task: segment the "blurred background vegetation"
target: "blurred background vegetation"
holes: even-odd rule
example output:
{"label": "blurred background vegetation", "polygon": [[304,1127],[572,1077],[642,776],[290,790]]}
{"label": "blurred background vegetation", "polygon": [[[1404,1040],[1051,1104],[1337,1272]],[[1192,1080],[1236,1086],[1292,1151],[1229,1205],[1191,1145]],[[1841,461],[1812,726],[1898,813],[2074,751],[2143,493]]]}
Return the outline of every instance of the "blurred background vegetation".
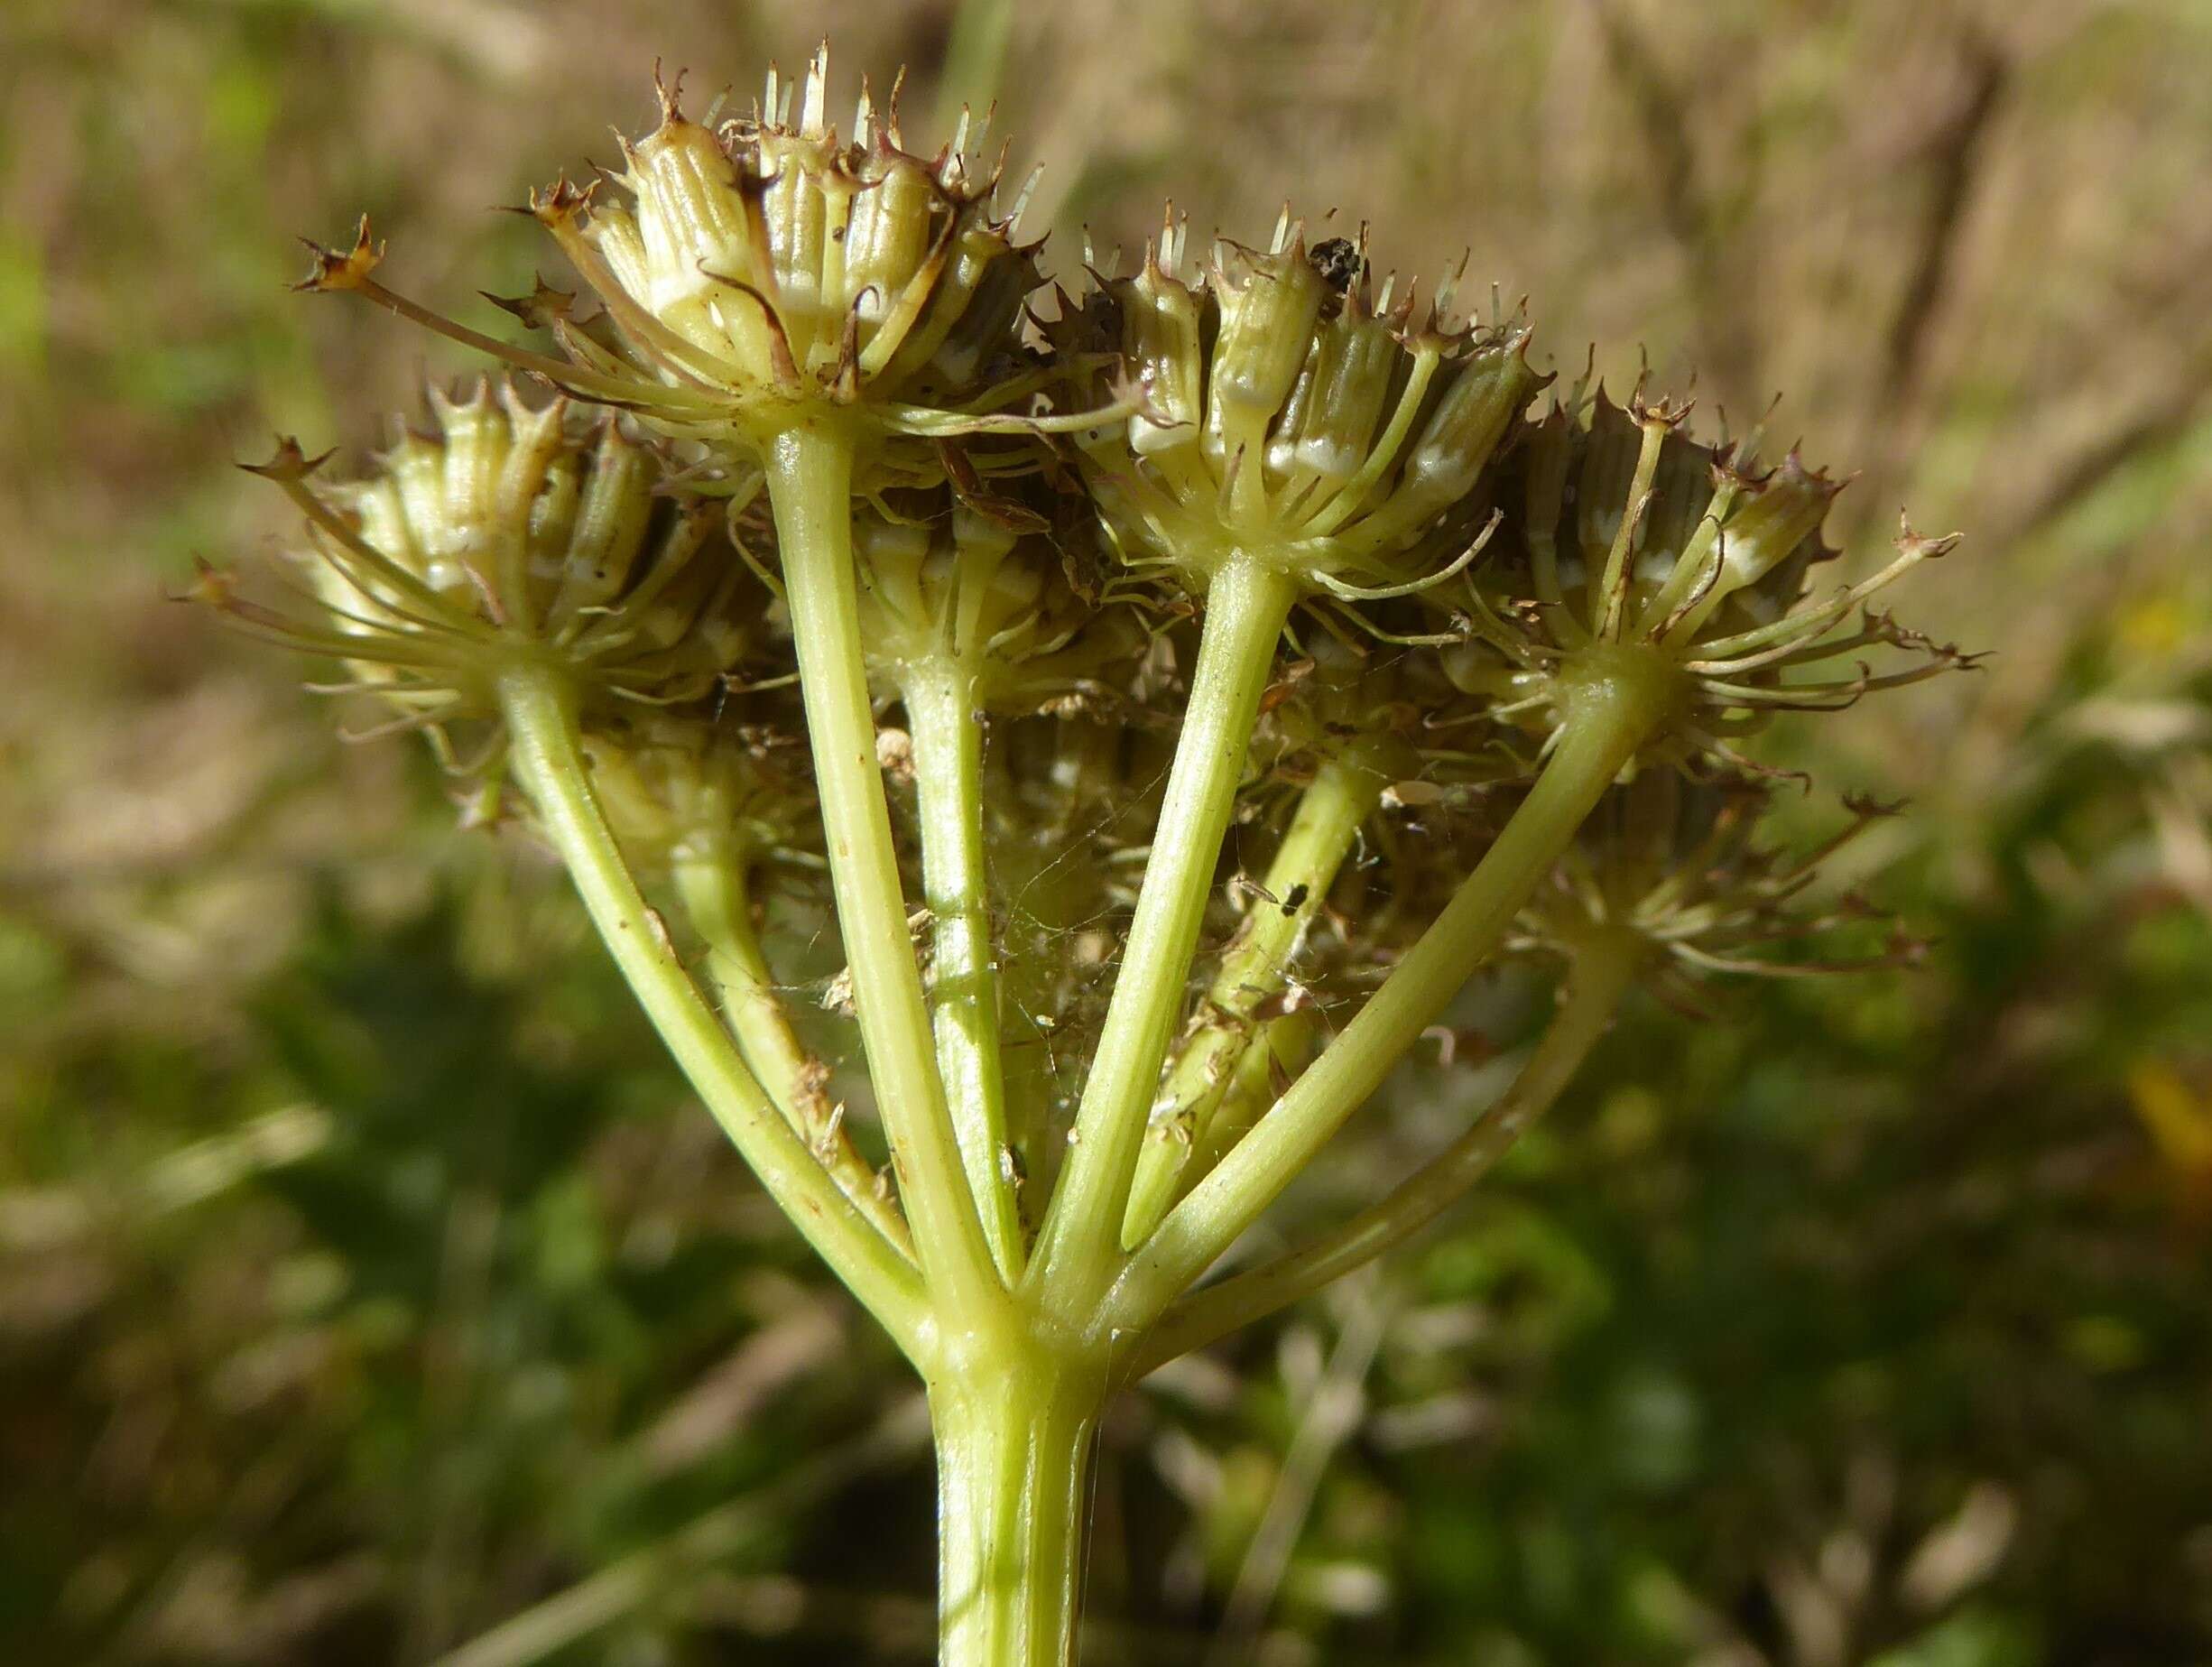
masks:
{"label": "blurred background vegetation", "polygon": [[[1934,949],[1919,972],[1729,991],[1713,1020],[1634,1009],[1562,1113],[1449,1227],[1356,1287],[1162,1375],[1116,1407],[1104,1441],[1090,1578],[1097,1662],[2019,1667],[2212,1662],[2212,8],[2200,0],[1124,1],[1116,4],[513,0],[14,0],[0,12],[0,1636],[22,1663],[916,1662],[929,1648],[930,1477],[912,1382],[775,1219],[659,1052],[540,853],[456,826],[434,774],[403,745],[344,747],[290,666],[171,604],[195,551],[251,560],[286,523],[274,496],[232,471],[275,427],[354,448],[450,357],[369,310],[286,295],[300,233],[334,238],[370,209],[406,289],[476,318],[473,292],[520,290],[545,255],[528,222],[486,212],[647,121],[655,57],[714,88],[834,37],[847,74],[909,66],[908,120],[995,97],[1071,275],[1082,232],[1134,245],[1170,194],[1199,227],[1263,236],[1281,199],[1372,224],[1381,263],[1430,273],[1471,245],[1471,273],[1531,297],[1541,340],[1571,373],[1590,339],[1618,388],[1638,362],[1743,419],[1787,389],[1777,428],[1861,477],[1839,505],[1856,560],[1879,556],[1898,510],[1968,540],[1909,600],[1914,622],[1994,653],[1985,667],[1769,744],[1828,785],[1912,799],[1852,860]],[[1403,1168],[1482,1085],[1465,1069],[1411,1080],[1294,1208],[1330,1210]]]}

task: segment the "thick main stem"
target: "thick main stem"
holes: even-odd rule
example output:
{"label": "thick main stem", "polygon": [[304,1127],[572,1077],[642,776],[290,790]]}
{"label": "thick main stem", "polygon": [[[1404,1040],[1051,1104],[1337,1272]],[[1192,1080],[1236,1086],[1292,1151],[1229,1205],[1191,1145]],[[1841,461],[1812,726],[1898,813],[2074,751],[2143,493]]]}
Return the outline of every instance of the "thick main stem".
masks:
{"label": "thick main stem", "polygon": [[1406,1241],[1439,1218],[1470,1190],[1551,1105],[1577,1074],[1610,1023],[1620,998],[1634,981],[1640,960],[1635,943],[1598,940],[1577,951],[1560,1009],[1509,1088],[1473,1125],[1388,1194],[1295,1252],[1194,1293],[1173,1305],[1143,1342],[1126,1371],[1132,1379],[1302,1299]]}
{"label": "thick main stem", "polygon": [[938,1060],[956,1135],[985,1233],[1003,1277],[1011,1283],[1021,1275],[1024,1247],[1008,1159],[997,969],[984,849],[982,727],[972,699],[972,673],[949,655],[913,666],[901,685],[912,739],[926,903],[931,913],[933,941],[932,1001]]}
{"label": "thick main stem", "polygon": [[559,673],[520,666],[501,681],[501,706],[511,732],[513,765],[547,836],[561,857],[605,944],[687,1078],[773,1197],[838,1275],[911,1354],[925,1322],[924,1296],[912,1267],[840,1192],[748,1071],[731,1040],[689,977],[625,864],[589,783],[571,691]]}
{"label": "thick main stem", "polygon": [[876,735],[862,652],[850,525],[853,439],[828,425],[794,427],[779,435],[769,451],[766,472],[782,560],[839,925],[869,1066],[922,1270],[941,1310],[954,1325],[995,1310],[1004,1293],[967,1181],[939,1077],[910,931],[876,750]]}
{"label": "thick main stem", "polygon": [[1038,1290],[1080,1310],[1103,1292],[1120,1259],[1120,1227],[1163,1060],[1181,1010],[1185,985],[1258,712],[1273,667],[1276,642],[1295,595],[1286,580],[1255,560],[1241,556],[1224,566],[1210,581],[1199,650],[1183,724],[1119,970],[1070,1138],[1073,1144],[1040,1239],[1032,1275]]}
{"label": "thick main stem", "polygon": [[1305,1167],[1341,1125],[1368,1098],[1497,945],[1513,919],[1617,774],[1664,714],[1666,692],[1636,675],[1594,681],[1573,704],[1561,739],[1529,795],[1454,897],[1356,1016],[1249,1134],[1179,1205],[1132,1260],[1107,1304],[1103,1323],[1124,1331],[1148,1325],[1174,1296],[1189,1287]]}
{"label": "thick main stem", "polygon": [[1099,1374],[1016,1358],[997,1375],[933,1386],[930,1401],[939,1465],[940,1667],[1069,1667],[1075,1658],[1087,1500],[1087,1479],[1096,1424],[1105,1389]]}

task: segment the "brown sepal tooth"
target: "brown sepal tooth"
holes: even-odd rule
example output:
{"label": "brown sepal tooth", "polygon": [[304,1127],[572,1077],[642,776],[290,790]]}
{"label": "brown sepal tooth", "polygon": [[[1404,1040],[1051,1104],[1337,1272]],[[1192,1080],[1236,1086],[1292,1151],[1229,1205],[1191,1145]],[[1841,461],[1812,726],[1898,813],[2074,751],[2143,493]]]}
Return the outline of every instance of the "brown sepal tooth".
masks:
{"label": "brown sepal tooth", "polygon": [[355,243],[344,255],[304,237],[299,240],[310,251],[315,264],[309,275],[291,287],[298,292],[333,292],[357,290],[384,256],[384,245],[372,241],[369,218],[365,212],[358,220]]}
{"label": "brown sepal tooth", "polygon": [[1947,555],[1960,542],[1963,533],[1954,533],[1931,538],[1917,533],[1902,509],[1899,519],[1899,534],[1894,543],[1901,552],[1914,553],[1922,559],[1934,560]]}
{"label": "brown sepal tooth", "polygon": [[551,230],[578,223],[588,211],[599,186],[597,180],[579,188],[562,172],[551,187],[532,190],[524,207],[515,212],[526,213]]}
{"label": "brown sepal tooth", "polygon": [[653,84],[663,125],[684,120],[680,106],[682,83],[687,70],[680,69],[671,81],[663,79],[662,61],[656,57],[653,67]]}
{"label": "brown sepal tooth", "polygon": [[182,592],[171,594],[168,599],[209,607],[218,611],[231,611],[238,601],[236,576],[234,572],[216,566],[196,552],[191,558],[194,573],[193,583]]}
{"label": "brown sepal tooth", "polygon": [[1800,440],[1793,442],[1787,451],[1777,472],[1785,482],[1808,487],[1823,494],[1831,501],[1857,477],[1856,472],[1838,478],[1831,477],[1825,468],[1809,468],[1803,458]]}
{"label": "brown sepal tooth", "polygon": [[1841,803],[1847,813],[1862,820],[1869,820],[1891,818],[1901,814],[1909,808],[1910,801],[1903,798],[1889,801],[1883,801],[1873,795],[1854,791],[1846,791],[1841,796]]}
{"label": "brown sepal tooth", "polygon": [[539,275],[534,277],[532,292],[523,296],[504,297],[486,292],[478,292],[492,304],[519,320],[528,329],[550,329],[555,322],[571,320],[576,297],[575,292],[564,292],[552,288]]}
{"label": "brown sepal tooth", "polygon": [[1774,471],[1759,469],[1756,455],[1736,442],[1723,440],[1713,449],[1710,468],[1712,484],[1717,491],[1732,485],[1741,491],[1756,493]]}
{"label": "brown sepal tooth", "polygon": [[1893,614],[1867,607],[1864,612],[1864,629],[1887,644],[1922,654],[1960,670],[1977,670],[1989,656],[1990,651],[1965,651],[1955,644],[1939,642],[1928,634],[1898,622]]}
{"label": "brown sepal tooth", "polygon": [[901,103],[907,70],[902,64],[894,72],[889,94],[880,118],[879,130],[893,149],[903,147],[901,129]]}
{"label": "brown sepal tooth", "polygon": [[1666,395],[1648,400],[1643,390],[1643,383],[1642,377],[1632,393],[1628,408],[1630,418],[1640,427],[1657,427],[1671,431],[1678,429],[1685,422],[1694,408],[1695,400],[1688,398],[1678,399]]}
{"label": "brown sepal tooth", "polygon": [[335,448],[312,458],[307,456],[294,437],[279,435],[275,450],[268,462],[262,464],[238,464],[240,468],[255,476],[282,484],[303,481],[314,473],[335,454]]}
{"label": "brown sepal tooth", "polygon": [[187,589],[169,597],[170,600],[209,607],[215,612],[282,635],[291,628],[291,622],[282,616],[241,594],[236,573],[216,566],[196,553],[193,557],[194,580]]}

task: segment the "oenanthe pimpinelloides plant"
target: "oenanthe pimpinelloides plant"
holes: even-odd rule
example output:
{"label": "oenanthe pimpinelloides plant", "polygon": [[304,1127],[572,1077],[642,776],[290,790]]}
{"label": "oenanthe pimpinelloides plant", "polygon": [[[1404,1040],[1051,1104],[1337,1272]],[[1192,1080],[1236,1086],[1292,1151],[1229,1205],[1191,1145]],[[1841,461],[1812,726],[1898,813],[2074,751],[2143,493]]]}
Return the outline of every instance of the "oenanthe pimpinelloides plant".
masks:
{"label": "oenanthe pimpinelloides plant", "polygon": [[[1813,583],[1833,483],[1798,461],[1691,440],[1681,404],[1577,388],[1544,409],[1521,316],[1472,320],[1370,272],[1364,238],[1312,244],[1288,216],[1263,248],[1218,240],[1201,260],[1172,216],[1134,270],[1041,301],[1039,264],[969,124],[928,158],[864,92],[850,140],[829,125],[821,57],[741,119],[694,122],[664,85],[659,124],[590,188],[559,182],[529,203],[581,281],[504,303],[550,351],[463,327],[384,287],[366,224],[347,252],[318,251],[307,290],[354,293],[488,354],[503,378],[448,397],[347,481],[286,441],[264,467],[307,518],[292,603],[268,604],[209,570],[202,591],[243,627],[339,663],[387,730],[422,732],[483,819],[513,813],[560,854],[609,950],[695,1088],[782,1209],[912,1361],[928,1385],[940,1472],[942,1660],[995,1666],[1069,1662],[1077,1627],[1088,1452],[1100,1406],[1117,1385],[1319,1286],[1434,1219],[1556,1098],[1639,981],[1686,1000],[1707,974],[1823,966],[1773,947],[1834,919],[1792,912],[1812,869],[1756,843],[1767,775],[1738,746],[1775,708],[1827,709],[1964,662],[1864,605],[1947,541],[1902,534],[1893,561],[1854,587]],[[1485,968],[1509,957],[1557,969],[1557,1014],[1502,1098],[1407,1182],[1306,1246],[1208,1285],[1200,1283]],[[823,904],[846,962],[823,1004],[858,1021],[865,1082],[823,1062],[766,947]]]}

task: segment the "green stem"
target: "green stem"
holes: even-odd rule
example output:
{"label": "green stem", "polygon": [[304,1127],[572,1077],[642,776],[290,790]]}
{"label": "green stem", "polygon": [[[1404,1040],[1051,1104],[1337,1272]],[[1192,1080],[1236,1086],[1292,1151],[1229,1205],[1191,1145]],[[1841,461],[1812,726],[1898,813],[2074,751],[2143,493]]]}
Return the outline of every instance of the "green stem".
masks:
{"label": "green stem", "polygon": [[688,920],[707,948],[706,976],[718,996],[725,1018],[748,1065],[788,1124],[824,1165],[842,1193],[911,1262],[913,1251],[906,1223],[875,1172],[854,1146],[824,1090],[827,1070],[804,1050],[794,1033],[752,924],[741,856],[724,848],[680,851],[672,862],[672,877]]}
{"label": "green stem", "polygon": [[911,1355],[926,1323],[926,1300],[912,1267],[840,1192],[748,1071],[730,1038],[684,970],[657,916],[647,904],[622,857],[588,781],[571,690],[561,675],[535,668],[517,668],[501,680],[498,694],[511,732],[513,766],[615,962],[690,1081],[776,1201],[836,1273]]}
{"label": "green stem", "polygon": [[1293,1253],[1187,1296],[1169,1308],[1127,1366],[1132,1379],[1310,1295],[1404,1242],[1454,1205],[1558,1098],[1606,1030],[1620,999],[1634,982],[1642,959],[1635,942],[1597,940],[1577,952],[1559,1012],[1508,1089],[1473,1125],[1382,1199]]}
{"label": "green stem", "polygon": [[853,440],[847,432],[826,425],[792,427],[777,437],[767,456],[766,472],[783,567],[839,925],[870,1071],[924,1275],[943,1315],[975,1317],[996,1311],[1004,1296],[966,1179],[937,1069],[930,1029],[913,951],[876,750],[875,726],[860,641],[850,520]]}
{"label": "green stem", "polygon": [[1120,1260],[1120,1227],[1162,1063],[1181,1009],[1188,975],[1279,635],[1295,595],[1287,582],[1261,562],[1240,556],[1217,572],[1209,586],[1199,650],[1183,724],[1116,979],[1071,1134],[1072,1146],[1041,1235],[1031,1278],[1038,1289],[1078,1312],[1103,1292]]}
{"label": "green stem", "polygon": [[1151,1115],[1151,1134],[1141,1155],[1122,1229],[1124,1247],[1135,1248],[1165,1217],[1208,1134],[1238,1060],[1255,1043],[1254,1016],[1264,1001],[1282,993],[1289,964],[1364,823],[1378,804],[1386,780],[1354,751],[1332,755],[1319,767],[1266,873],[1263,890],[1226,952],[1201,1008],[1200,1022],[1175,1062]]}
{"label": "green stem", "polygon": [[1275,1102],[1279,1084],[1292,1080],[1317,1051],[1320,1032],[1318,1015],[1309,1009],[1287,1014],[1264,1024],[1236,1064],[1225,1091],[1217,1097],[1190,1153],[1186,1174],[1190,1185],[1211,1171]]}
{"label": "green stem", "polygon": [[937,1057],[968,1183],[1000,1273],[1010,1283],[1021,1275],[1024,1247],[1008,1159],[997,969],[984,849],[982,726],[972,699],[973,676],[949,656],[912,666],[901,687],[912,744],[925,899],[932,915],[934,975],[932,987]]}
{"label": "green stem", "polygon": [[1104,1390],[1099,1375],[1017,1357],[1007,1369],[977,1381],[932,1386],[931,1411],[938,1453],[939,1511],[939,1667],[1069,1667],[1075,1659],[1090,1452]]}
{"label": "green stem", "polygon": [[1148,1325],[1248,1227],[1380,1084],[1493,950],[1514,916],[1606,789],[1666,711],[1662,696],[1643,679],[1628,676],[1596,681],[1583,690],[1564,721],[1561,739],[1525,801],[1453,898],[1355,1018],[1238,1145],[1176,1208],[1129,1264],[1099,1322],[1125,1332]]}

